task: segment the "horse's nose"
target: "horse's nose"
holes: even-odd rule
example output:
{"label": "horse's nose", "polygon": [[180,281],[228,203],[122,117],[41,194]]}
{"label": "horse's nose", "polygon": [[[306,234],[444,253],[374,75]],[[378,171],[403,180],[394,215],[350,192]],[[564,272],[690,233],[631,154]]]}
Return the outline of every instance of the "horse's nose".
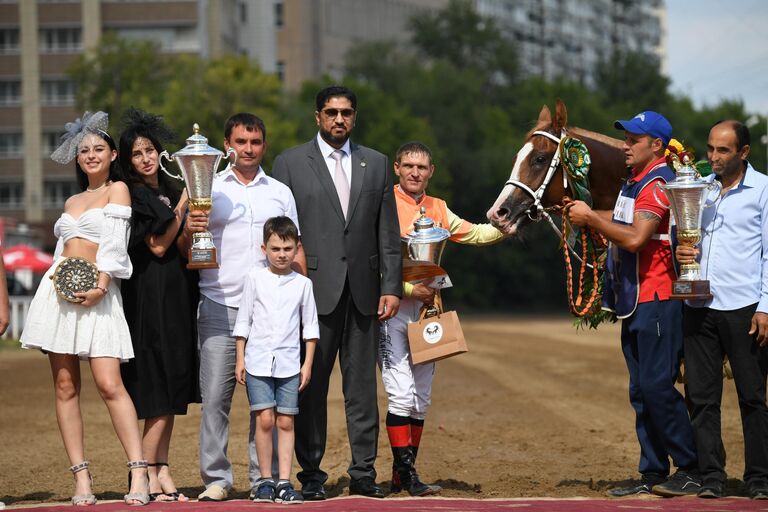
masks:
{"label": "horse's nose", "polygon": [[508,217],[510,213],[508,209],[502,206],[497,209],[490,209],[487,213],[487,219],[493,223],[497,223],[502,221]]}

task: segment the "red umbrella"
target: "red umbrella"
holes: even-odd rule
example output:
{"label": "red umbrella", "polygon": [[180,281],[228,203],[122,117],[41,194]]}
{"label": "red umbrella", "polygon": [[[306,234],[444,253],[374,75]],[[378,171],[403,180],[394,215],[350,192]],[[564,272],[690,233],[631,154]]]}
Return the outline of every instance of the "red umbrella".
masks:
{"label": "red umbrella", "polygon": [[25,244],[19,244],[3,250],[3,259],[4,265],[7,271],[25,270],[30,270],[37,273],[41,273],[47,271],[53,263],[54,260],[52,256],[35,248]]}

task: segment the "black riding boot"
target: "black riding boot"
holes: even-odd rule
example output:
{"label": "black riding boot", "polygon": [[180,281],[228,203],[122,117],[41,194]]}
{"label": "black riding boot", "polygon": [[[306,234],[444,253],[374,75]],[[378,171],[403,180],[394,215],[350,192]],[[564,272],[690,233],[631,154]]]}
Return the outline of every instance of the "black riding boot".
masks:
{"label": "black riding boot", "polygon": [[394,467],[392,487],[392,492],[399,492],[402,488],[407,489],[411,496],[425,496],[435,494],[440,491],[440,487],[426,484],[421,481],[414,467],[414,457],[411,447],[392,447],[394,458]]}

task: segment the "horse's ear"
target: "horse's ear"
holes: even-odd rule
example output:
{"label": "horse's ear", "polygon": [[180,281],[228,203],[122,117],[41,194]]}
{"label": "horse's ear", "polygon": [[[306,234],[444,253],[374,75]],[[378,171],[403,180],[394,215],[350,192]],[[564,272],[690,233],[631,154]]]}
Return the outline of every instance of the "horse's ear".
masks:
{"label": "horse's ear", "polygon": [[563,129],[567,126],[567,110],[565,105],[563,101],[559,98],[557,98],[556,103],[555,115],[555,119],[553,124],[553,128],[557,133]]}
{"label": "horse's ear", "polygon": [[551,124],[552,120],[551,112],[548,106],[544,104],[540,112],[538,120],[537,125],[547,125]]}

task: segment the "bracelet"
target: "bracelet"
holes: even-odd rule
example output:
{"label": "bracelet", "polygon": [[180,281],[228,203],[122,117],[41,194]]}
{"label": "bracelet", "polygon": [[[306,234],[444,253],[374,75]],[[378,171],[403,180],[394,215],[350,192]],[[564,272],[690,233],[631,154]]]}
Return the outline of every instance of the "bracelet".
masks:
{"label": "bracelet", "polygon": [[106,288],[102,287],[97,285],[97,286],[94,287],[94,289],[98,289],[98,290],[102,291],[103,295],[107,295],[108,291]]}

